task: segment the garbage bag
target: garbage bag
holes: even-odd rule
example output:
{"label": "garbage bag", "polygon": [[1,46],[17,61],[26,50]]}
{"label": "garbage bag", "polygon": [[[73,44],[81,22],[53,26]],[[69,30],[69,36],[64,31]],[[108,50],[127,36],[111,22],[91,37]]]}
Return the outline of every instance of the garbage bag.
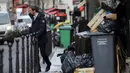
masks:
{"label": "garbage bag", "polygon": [[66,49],[65,51],[64,49],[64,53],[61,55],[60,60],[61,58],[61,62],[62,64],[67,56],[68,54],[69,56],[71,51],[71,55],[74,56],[74,51],[73,51]]}
{"label": "garbage bag", "polygon": [[66,49],[62,55],[61,54],[60,60],[61,58],[61,63],[63,63],[63,62],[66,57],[68,53],[68,51]]}
{"label": "garbage bag", "polygon": [[89,67],[93,67],[94,64],[92,55],[90,54],[84,54],[82,55],[76,56],[74,62],[75,60],[75,68],[82,68]]}
{"label": "garbage bag", "polygon": [[62,64],[61,70],[62,68],[63,73],[73,73],[74,71],[73,67],[71,66],[74,65],[74,59],[75,57],[73,52],[72,51],[68,51],[67,53],[66,51],[66,56]]}
{"label": "garbage bag", "polygon": [[93,67],[94,64],[92,55],[90,54],[87,55],[85,54],[77,56],[76,57],[72,51],[68,51],[66,54],[66,56],[64,60],[63,59],[62,68],[61,66],[63,73],[74,73],[74,71],[76,68],[80,68]]}
{"label": "garbage bag", "polygon": [[87,62],[85,67],[93,67],[94,65],[94,59],[92,55],[93,54],[90,54],[86,56],[86,61],[84,60],[86,62]]}
{"label": "garbage bag", "polygon": [[101,3],[102,8],[106,10],[113,10],[111,9],[115,10],[120,3],[118,0],[112,1],[114,0],[103,0]]}
{"label": "garbage bag", "polygon": [[60,34],[59,33],[54,31],[53,34],[53,42],[54,46],[60,46]]}
{"label": "garbage bag", "polygon": [[94,64],[92,54],[87,54],[77,55],[76,57],[75,52],[75,47],[76,49],[75,44],[76,46],[75,42],[72,42],[68,47],[68,48],[64,50],[63,54],[61,54],[61,57],[60,57],[62,65],[61,68],[63,72],[64,73],[74,73],[74,71],[76,68],[80,68],[93,67]]}
{"label": "garbage bag", "polygon": [[64,51],[61,55],[60,60],[61,58],[61,62],[62,64],[64,60],[68,54],[69,50],[70,51],[74,54],[75,50],[75,42],[72,42],[68,47],[68,48],[64,50]]}
{"label": "garbage bag", "polygon": [[81,16],[81,13],[79,8],[78,7],[74,7],[73,17],[74,16]]}
{"label": "garbage bag", "polygon": [[111,32],[116,30],[116,25],[115,21],[114,21],[110,19],[104,19],[104,20],[97,28],[98,31],[101,32],[107,33],[111,33]]}

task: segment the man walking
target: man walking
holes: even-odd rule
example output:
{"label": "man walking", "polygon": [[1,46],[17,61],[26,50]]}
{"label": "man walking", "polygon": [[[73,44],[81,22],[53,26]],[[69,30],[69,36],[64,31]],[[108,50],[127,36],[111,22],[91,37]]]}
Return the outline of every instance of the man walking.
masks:
{"label": "man walking", "polygon": [[[47,36],[46,23],[43,13],[41,13],[39,12],[39,8],[36,6],[32,6],[31,8],[30,6],[29,13],[30,18],[31,16],[32,21],[32,25],[30,29],[31,34],[32,33],[35,32],[39,32],[37,37],[38,41],[38,45],[40,49],[40,52],[42,56],[44,61],[46,62],[47,66],[45,72],[48,72],[50,69],[51,63],[47,55],[45,50],[47,41]],[[40,61],[39,62],[39,72],[41,72]]]}

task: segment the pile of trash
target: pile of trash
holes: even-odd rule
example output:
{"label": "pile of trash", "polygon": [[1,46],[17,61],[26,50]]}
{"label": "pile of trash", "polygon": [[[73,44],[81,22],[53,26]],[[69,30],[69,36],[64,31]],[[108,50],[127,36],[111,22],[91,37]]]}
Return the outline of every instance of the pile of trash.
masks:
{"label": "pile of trash", "polygon": [[94,62],[92,55],[93,54],[87,54],[77,55],[76,57],[75,52],[73,47],[69,47],[68,49],[64,50],[64,52],[61,56],[60,58],[61,58],[62,67],[61,68],[63,72],[64,73],[74,73],[74,70],[77,68],[84,68],[93,67],[94,63],[93,60]]}

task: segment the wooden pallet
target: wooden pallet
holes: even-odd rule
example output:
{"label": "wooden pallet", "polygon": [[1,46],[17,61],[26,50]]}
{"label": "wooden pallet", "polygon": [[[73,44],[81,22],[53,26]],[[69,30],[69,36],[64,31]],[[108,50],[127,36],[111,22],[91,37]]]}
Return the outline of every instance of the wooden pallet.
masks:
{"label": "wooden pallet", "polygon": [[99,18],[105,11],[106,10],[101,9],[92,19],[87,25],[88,27],[92,28],[92,27]]}
{"label": "wooden pallet", "polygon": [[92,25],[91,31],[94,31],[99,25],[103,20],[105,18],[103,18],[106,14],[106,12],[104,12],[98,19],[93,26]]}
{"label": "wooden pallet", "polygon": [[73,73],[94,73],[95,69],[93,68],[76,68],[75,72]]}
{"label": "wooden pallet", "polygon": [[91,31],[93,32],[97,32],[97,28],[102,21],[103,21],[103,17],[106,15],[106,11],[103,9],[101,9],[92,19],[88,24],[87,26],[90,27]]}

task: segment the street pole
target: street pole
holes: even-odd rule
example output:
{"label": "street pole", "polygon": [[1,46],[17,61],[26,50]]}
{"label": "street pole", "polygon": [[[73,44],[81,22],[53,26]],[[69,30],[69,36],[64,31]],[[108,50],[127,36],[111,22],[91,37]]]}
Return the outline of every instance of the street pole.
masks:
{"label": "street pole", "polygon": [[42,0],[42,8],[44,11],[44,0]]}
{"label": "street pole", "polygon": [[53,8],[55,4],[55,0],[53,0]]}
{"label": "street pole", "polygon": [[94,15],[96,8],[99,7],[99,0],[89,0],[87,1],[88,3],[87,7],[88,6],[87,10],[88,8],[88,16],[87,17],[89,21],[91,20]]}
{"label": "street pole", "polygon": [[40,9],[41,7],[41,0],[37,0],[37,5]]}
{"label": "street pole", "polygon": [[14,0],[12,0],[12,6],[14,9]]}
{"label": "street pole", "polygon": [[22,0],[22,4],[24,4],[24,0]]}
{"label": "street pole", "polygon": [[32,6],[37,5],[35,4],[37,0],[29,0],[29,5]]}
{"label": "street pole", "polygon": [[14,11],[15,4],[13,3],[16,1],[12,0],[12,11]]}
{"label": "street pole", "polygon": [[37,0],[34,0],[35,4],[36,7],[37,4]]}
{"label": "street pole", "polygon": [[11,24],[14,25],[14,19],[16,18],[14,18],[15,6],[15,2],[16,1],[12,0],[12,8],[10,9],[12,9],[10,13],[11,15],[12,13],[11,20]]}

